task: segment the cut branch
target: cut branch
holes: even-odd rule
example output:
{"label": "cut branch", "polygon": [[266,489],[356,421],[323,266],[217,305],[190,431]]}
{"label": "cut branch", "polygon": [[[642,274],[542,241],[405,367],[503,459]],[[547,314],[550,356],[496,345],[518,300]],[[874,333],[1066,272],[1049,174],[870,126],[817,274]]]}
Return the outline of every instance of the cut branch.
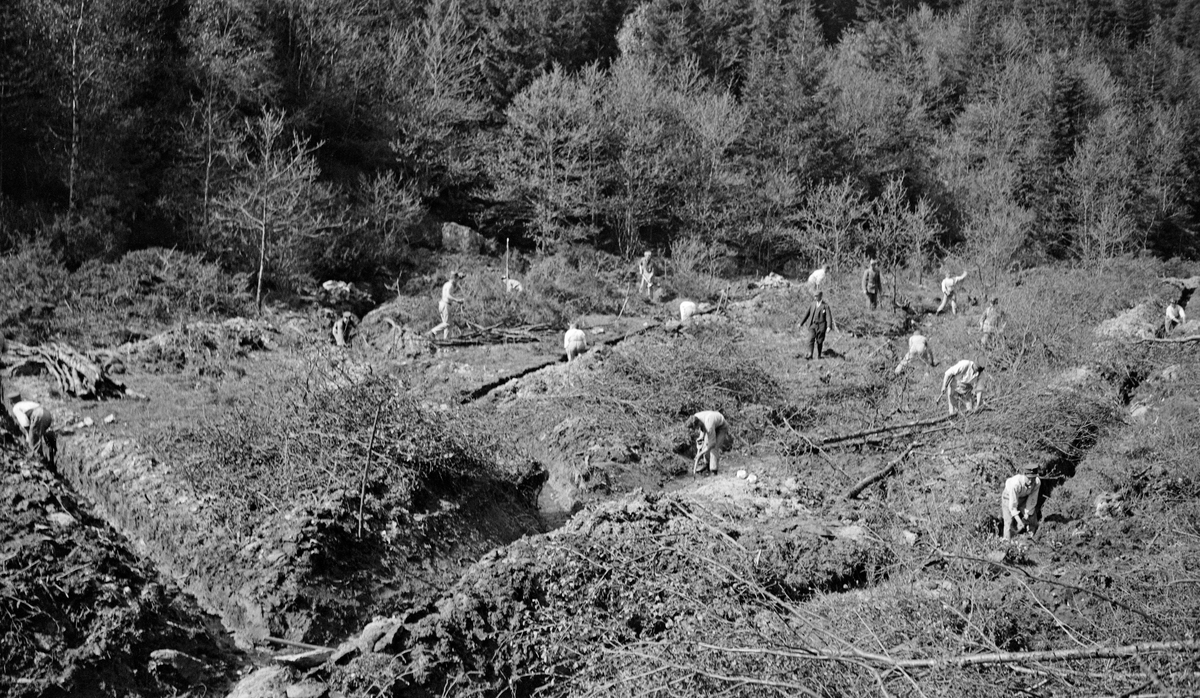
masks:
{"label": "cut branch", "polygon": [[1191,335],[1191,336],[1175,338],[1140,338],[1135,341],[1141,343],[1153,343],[1176,344],[1195,342],[1200,341],[1200,335]]}
{"label": "cut branch", "polygon": [[830,437],[822,440],[817,445],[822,446],[889,432],[933,426],[953,419],[954,415],[946,415],[936,418],[915,421],[898,425],[893,425]]}
{"label": "cut branch", "polygon": [[921,445],[919,442],[912,442],[901,455],[887,464],[884,468],[869,476],[861,480],[848,490],[842,496],[843,500],[855,499],[860,494],[867,488],[876,483],[890,476],[901,462],[917,447]]}

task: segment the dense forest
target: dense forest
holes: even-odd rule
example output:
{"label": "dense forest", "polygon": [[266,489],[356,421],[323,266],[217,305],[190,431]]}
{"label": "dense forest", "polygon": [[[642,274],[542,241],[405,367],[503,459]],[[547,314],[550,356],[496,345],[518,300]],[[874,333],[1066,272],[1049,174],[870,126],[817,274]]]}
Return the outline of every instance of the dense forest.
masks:
{"label": "dense forest", "polygon": [[1166,256],[1193,256],[1200,248],[1200,3],[1196,0],[894,0],[67,0],[9,0],[0,6],[0,253],[37,249],[69,267],[150,246],[173,247],[205,254],[233,271],[256,271],[264,241],[269,283],[283,287],[329,277],[358,281],[393,275],[407,264],[428,220],[454,220],[541,251],[583,242],[623,254],[695,244],[748,265],[777,266],[789,260],[847,266],[872,253],[889,265],[920,263],[956,246],[985,263],[1093,260],[1144,250]]}

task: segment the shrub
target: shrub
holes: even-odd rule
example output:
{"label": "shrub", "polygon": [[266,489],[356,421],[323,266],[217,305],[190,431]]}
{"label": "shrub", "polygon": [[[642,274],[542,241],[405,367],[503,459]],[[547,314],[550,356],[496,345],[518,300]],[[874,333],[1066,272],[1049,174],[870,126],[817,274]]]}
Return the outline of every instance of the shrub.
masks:
{"label": "shrub", "polygon": [[248,276],[244,274],[229,275],[197,255],[158,248],[130,252],[113,264],[90,260],[71,275],[69,290],[57,313],[57,331],[70,341],[90,340],[94,344],[113,344],[129,340],[130,330],[152,332],[170,324],[190,319],[222,317],[240,314],[249,311]]}
{"label": "shrub", "polygon": [[50,338],[54,331],[53,307],[66,295],[69,284],[69,274],[59,258],[44,241],[24,246],[12,254],[0,256],[0,282],[5,290],[0,296],[0,331],[24,343],[37,343]]}
{"label": "shrub", "polygon": [[668,282],[677,296],[698,300],[715,300],[726,285],[716,274],[717,258],[711,246],[698,239],[692,238],[680,238],[671,243],[671,255],[667,262],[669,274]]}
{"label": "shrub", "polygon": [[383,510],[424,506],[426,498],[464,487],[463,482],[476,482],[505,477],[487,457],[489,441],[440,415],[426,409],[394,382],[377,376],[354,385],[337,388],[338,376],[310,374],[284,377],[271,383],[278,387],[229,406],[224,417],[207,424],[170,432],[163,437],[164,446],[180,464],[181,471],[200,495],[215,495],[219,519],[235,531],[249,532],[268,515],[307,502],[318,504],[330,490],[356,494],[369,483],[372,499],[363,503],[366,515],[378,520]]}

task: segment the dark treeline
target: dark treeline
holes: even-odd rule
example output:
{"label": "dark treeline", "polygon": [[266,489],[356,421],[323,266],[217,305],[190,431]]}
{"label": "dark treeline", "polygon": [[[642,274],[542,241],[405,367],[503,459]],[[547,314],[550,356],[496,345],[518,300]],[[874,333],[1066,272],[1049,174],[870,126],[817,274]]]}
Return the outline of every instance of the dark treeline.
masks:
{"label": "dark treeline", "polygon": [[459,221],[545,249],[578,242],[624,252],[701,241],[750,261],[848,264],[871,252],[891,265],[917,262],[954,245],[999,266],[1013,259],[1097,259],[1145,249],[1165,256],[1196,254],[1200,202],[1200,0],[942,0],[931,5],[902,0],[203,0],[8,0],[0,6],[0,251],[47,245],[69,266],[147,246],[179,247],[212,256],[233,271],[256,270],[262,251],[270,283],[329,277],[355,280],[395,272],[410,255],[408,245],[430,216]]}

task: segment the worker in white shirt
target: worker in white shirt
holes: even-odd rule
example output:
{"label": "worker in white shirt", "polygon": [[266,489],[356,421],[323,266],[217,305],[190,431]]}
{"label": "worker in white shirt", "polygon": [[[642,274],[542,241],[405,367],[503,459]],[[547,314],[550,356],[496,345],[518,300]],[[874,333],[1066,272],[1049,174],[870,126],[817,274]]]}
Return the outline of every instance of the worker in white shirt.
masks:
{"label": "worker in white shirt", "polygon": [[960,276],[948,276],[942,280],[941,285],[942,299],[941,303],[934,314],[940,314],[948,303],[953,314],[957,314],[956,297],[956,288],[957,284],[964,280],[968,272],[964,271]]}
{"label": "worker in white shirt", "polygon": [[41,454],[48,462],[53,462],[53,451],[47,439],[47,434],[52,425],[52,416],[49,410],[34,401],[22,400],[20,393],[9,393],[4,396],[5,408],[20,429],[30,455]]}
{"label": "worker in white shirt", "polygon": [[569,362],[582,353],[587,350],[586,334],[578,328],[576,323],[571,323],[564,336],[564,348]]}
{"label": "worker in white shirt", "polygon": [[828,270],[828,264],[819,267],[810,274],[806,282],[806,285],[810,293],[815,294],[822,289],[827,278]]}
{"label": "worker in white shirt", "polygon": [[681,322],[686,323],[695,315],[697,309],[697,305],[695,302],[688,300],[683,300],[680,305],[680,316]]}
{"label": "worker in white shirt", "polygon": [[457,288],[457,280],[464,277],[460,272],[452,272],[442,287],[438,306],[441,322],[430,330],[427,334],[434,335],[441,330],[444,339],[448,339],[451,325],[451,303],[463,304],[464,300],[453,295]]}
{"label": "worker in white shirt", "polygon": [[505,291],[506,294],[513,293],[523,293],[524,289],[522,282],[517,279],[509,277],[506,272],[501,278],[504,285]]}
{"label": "worker in white shirt", "polygon": [[1171,303],[1166,306],[1165,313],[1165,334],[1170,334],[1174,328],[1187,321],[1186,313],[1183,307],[1175,303]]}
{"label": "worker in white shirt", "polygon": [[340,317],[334,323],[332,329],[332,336],[336,346],[340,347],[344,347],[348,345],[352,337],[352,332],[354,328],[358,323],[357,318],[349,311],[344,311]]}
{"label": "worker in white shirt", "polygon": [[690,417],[685,424],[686,428],[694,433],[696,444],[696,454],[693,464],[693,473],[699,473],[702,469],[701,464],[707,459],[709,474],[715,474],[718,470],[720,450],[728,439],[728,432],[726,420],[720,412],[714,411],[701,411]]}
{"label": "worker in white shirt", "polygon": [[982,397],[982,390],[979,384],[984,368],[969,359],[964,359],[955,364],[945,372],[941,390],[946,396],[950,416],[960,412],[976,411],[980,408]]}
{"label": "worker in white shirt", "polygon": [[654,285],[656,273],[655,265],[651,251],[647,250],[638,263],[639,286],[638,291],[645,290],[647,296],[652,295],[652,289]]}
{"label": "worker in white shirt", "polygon": [[894,374],[898,375],[913,361],[919,358],[927,362],[932,367],[936,367],[937,363],[933,356],[926,337],[919,333],[914,333],[908,340],[908,352],[894,370]]}
{"label": "worker in white shirt", "polygon": [[1006,480],[1001,502],[1001,512],[1003,523],[1003,540],[1010,540],[1014,524],[1018,533],[1028,529],[1031,536],[1036,532],[1038,520],[1038,502],[1041,484],[1038,475],[1038,465],[1028,464],[1023,469],[1022,473],[1012,476]]}
{"label": "worker in white shirt", "polygon": [[982,333],[981,345],[985,350],[989,346],[993,337],[1003,329],[1004,321],[1004,312],[998,308],[999,298],[991,298],[984,310],[979,323],[979,327]]}

